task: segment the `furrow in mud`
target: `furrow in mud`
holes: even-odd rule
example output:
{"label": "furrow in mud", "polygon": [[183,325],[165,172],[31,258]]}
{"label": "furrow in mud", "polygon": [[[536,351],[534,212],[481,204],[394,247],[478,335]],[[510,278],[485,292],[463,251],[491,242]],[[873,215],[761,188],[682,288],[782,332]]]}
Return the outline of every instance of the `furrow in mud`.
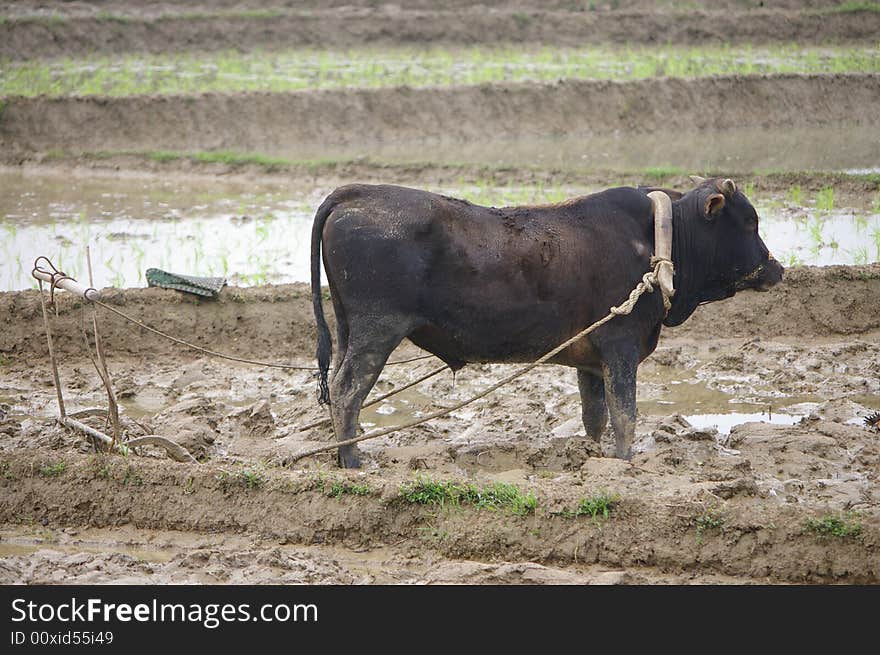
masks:
{"label": "furrow in mud", "polygon": [[473,141],[602,135],[621,130],[634,134],[680,130],[709,132],[751,127],[773,129],[819,126],[874,126],[880,121],[873,109],[880,87],[880,75],[874,74],[736,76],[705,79],[658,79],[627,82],[591,81],[561,81],[556,84],[507,84],[441,88],[319,91],[276,93],[209,94],[190,96],[124,97],[7,98],[0,121],[0,147],[9,153],[5,160],[31,152],[123,150],[235,150],[294,156],[356,146],[361,151],[391,144],[425,145]]}

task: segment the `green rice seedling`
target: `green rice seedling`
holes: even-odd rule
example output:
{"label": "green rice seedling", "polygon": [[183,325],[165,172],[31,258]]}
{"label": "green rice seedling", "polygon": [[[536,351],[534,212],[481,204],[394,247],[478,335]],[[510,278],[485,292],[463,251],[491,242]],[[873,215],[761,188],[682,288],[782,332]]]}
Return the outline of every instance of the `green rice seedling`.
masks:
{"label": "green rice seedling", "polygon": [[868,261],[868,252],[866,246],[860,246],[852,250],[852,263],[855,265],[867,265]]}
{"label": "green rice seedling", "polygon": [[803,205],[804,197],[803,191],[800,185],[795,185],[790,187],[788,193],[788,200],[793,204],[798,206]]}
{"label": "green rice seedling", "polygon": [[597,46],[577,48],[487,48],[473,47],[458,49],[401,47],[381,49],[368,47],[346,51],[321,51],[307,48],[275,52],[239,52],[187,53],[12,62],[6,65],[0,78],[0,96],[169,94],[261,90],[281,92],[309,88],[326,88],[464,85],[503,81],[533,81],[554,82],[561,78],[590,79],[637,79],[661,76],[694,77],[736,74],[835,72],[880,72],[880,51],[876,48],[845,46],[804,47],[791,45],[684,48],[666,45],[636,48]]}
{"label": "green rice seedling", "polygon": [[880,261],[880,227],[876,227],[871,233],[871,235],[875,249],[875,255],[876,261]]}
{"label": "green rice seedling", "polygon": [[818,191],[816,199],[816,205],[817,209],[825,211],[833,211],[834,207],[834,190],[831,186],[822,188]]}

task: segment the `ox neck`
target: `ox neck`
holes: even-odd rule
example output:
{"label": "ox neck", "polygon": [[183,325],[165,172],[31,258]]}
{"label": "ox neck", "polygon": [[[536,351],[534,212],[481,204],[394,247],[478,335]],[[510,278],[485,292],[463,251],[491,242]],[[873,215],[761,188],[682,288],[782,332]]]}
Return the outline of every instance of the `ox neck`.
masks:
{"label": "ox neck", "polygon": [[699,270],[705,271],[708,264],[697,246],[693,219],[688,217],[699,216],[698,206],[687,197],[672,203],[672,220],[673,228],[672,259],[674,266],[674,285],[676,289],[669,312],[664,320],[664,325],[672,327],[682,324],[693,312],[700,303],[701,294]]}

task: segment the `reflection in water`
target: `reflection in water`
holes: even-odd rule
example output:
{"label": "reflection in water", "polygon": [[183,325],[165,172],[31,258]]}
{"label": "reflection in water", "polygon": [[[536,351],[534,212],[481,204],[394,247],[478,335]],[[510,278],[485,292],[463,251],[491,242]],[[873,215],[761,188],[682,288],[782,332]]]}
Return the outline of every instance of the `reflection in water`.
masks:
{"label": "reflection in water", "polygon": [[750,413],[730,412],[732,413],[700,414],[685,415],[684,418],[694,427],[700,429],[716,428],[719,433],[724,435],[729,434],[732,428],[738,425],[751,422],[760,422],[781,425],[791,425],[799,422],[804,416],[778,413]]}

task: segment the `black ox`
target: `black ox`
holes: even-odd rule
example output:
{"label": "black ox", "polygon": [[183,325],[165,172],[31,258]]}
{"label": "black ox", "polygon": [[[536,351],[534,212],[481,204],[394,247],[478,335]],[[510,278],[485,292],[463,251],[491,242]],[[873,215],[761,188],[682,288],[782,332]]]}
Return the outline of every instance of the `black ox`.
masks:
{"label": "black ox", "polygon": [[[615,188],[554,205],[490,208],[428,192],[395,186],[350,185],[336,189],[319,207],[314,222],[311,247],[312,296],[318,331],[318,354],[323,402],[330,401],[333,428],[339,442],[356,436],[360,408],[393,350],[406,338],[456,370],[468,363],[531,362],[602,317],[625,299],[649,267],[654,247],[653,212],[647,188]],[[636,418],[636,374],[639,363],[655,350],[662,326],[678,326],[702,303],[729,298],[742,289],[765,290],[782,280],[783,268],[769,253],[758,232],[758,216],[752,204],[731,180],[711,179],[684,194],[671,191],[675,296],[665,317],[661,293],[644,294],[630,315],[617,317],[557,355],[552,362],[577,368],[585,433],[598,441],[610,415],[618,458],[630,458]],[[327,388],[332,341],[320,301],[321,248],[336,318],[338,351]],[[339,448],[339,463],[346,467],[359,467],[358,450],[352,445]]]}

